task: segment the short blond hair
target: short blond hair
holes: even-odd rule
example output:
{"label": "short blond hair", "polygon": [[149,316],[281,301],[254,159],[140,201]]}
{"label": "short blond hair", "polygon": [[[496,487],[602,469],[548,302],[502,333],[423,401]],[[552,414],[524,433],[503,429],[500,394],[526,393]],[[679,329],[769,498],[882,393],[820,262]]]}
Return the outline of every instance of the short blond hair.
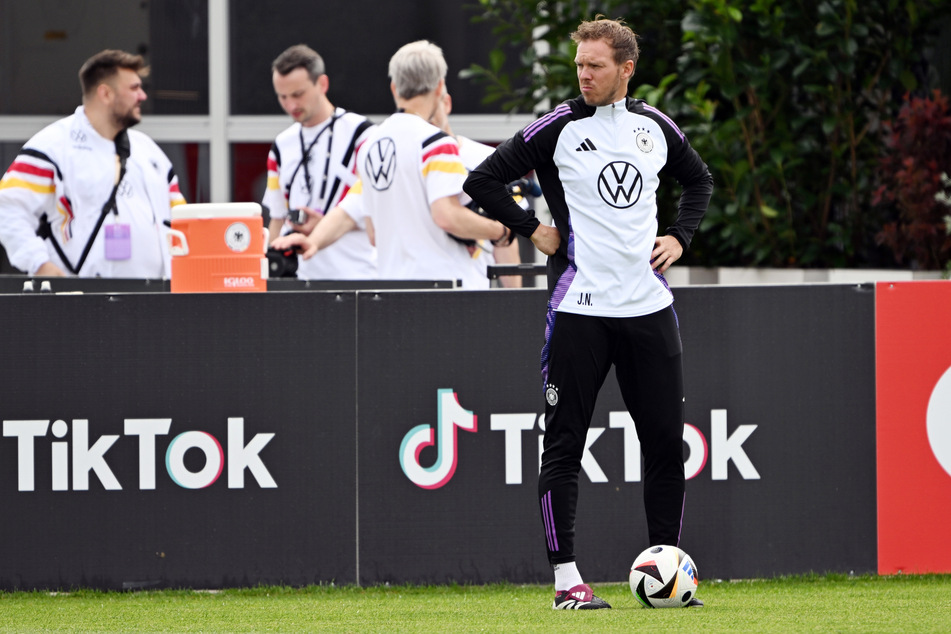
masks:
{"label": "short blond hair", "polygon": [[639,48],[637,42],[637,36],[629,26],[621,19],[613,20],[598,15],[594,21],[582,21],[577,30],[570,34],[571,39],[577,43],[588,41],[603,40],[613,49],[615,62],[620,65],[629,60],[633,61],[635,68],[639,57]]}

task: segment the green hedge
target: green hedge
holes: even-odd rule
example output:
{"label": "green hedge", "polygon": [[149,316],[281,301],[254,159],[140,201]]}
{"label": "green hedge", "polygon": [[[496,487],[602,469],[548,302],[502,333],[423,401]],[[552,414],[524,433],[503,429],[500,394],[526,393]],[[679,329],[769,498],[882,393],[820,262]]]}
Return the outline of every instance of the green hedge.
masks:
{"label": "green hedge", "polygon": [[[716,192],[685,263],[707,266],[851,267],[883,266],[946,267],[948,252],[927,263],[896,250],[882,235],[883,228],[903,219],[900,203],[880,196],[873,206],[872,196],[887,180],[880,166],[884,157],[904,150],[887,145],[890,120],[896,119],[907,92],[927,97],[938,81],[926,63],[925,46],[935,37],[934,24],[951,10],[947,0],[780,0],[584,1],[570,3],[522,0],[479,0],[474,19],[492,22],[499,43],[487,64],[475,64],[461,74],[483,84],[488,102],[498,102],[504,111],[541,111],[578,92],[569,34],[581,20],[601,15],[624,18],[641,37],[641,57],[631,90],[674,117],[715,174]],[[669,189],[660,202],[661,226],[673,216],[677,192]],[[940,172],[951,170],[951,157],[944,157],[926,177],[940,183]],[[947,233],[946,214],[932,214],[935,234]]]}

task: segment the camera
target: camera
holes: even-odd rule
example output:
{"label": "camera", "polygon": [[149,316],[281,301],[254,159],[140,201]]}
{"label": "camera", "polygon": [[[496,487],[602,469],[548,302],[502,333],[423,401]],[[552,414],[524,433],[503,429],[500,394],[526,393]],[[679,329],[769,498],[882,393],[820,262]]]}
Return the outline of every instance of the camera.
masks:
{"label": "camera", "polygon": [[298,259],[298,252],[294,249],[278,250],[272,247],[269,247],[266,254],[269,270],[269,278],[296,278],[299,264]]}
{"label": "camera", "polygon": [[308,214],[302,209],[290,209],[287,214],[287,218],[291,223],[301,225],[307,222],[308,218]]}

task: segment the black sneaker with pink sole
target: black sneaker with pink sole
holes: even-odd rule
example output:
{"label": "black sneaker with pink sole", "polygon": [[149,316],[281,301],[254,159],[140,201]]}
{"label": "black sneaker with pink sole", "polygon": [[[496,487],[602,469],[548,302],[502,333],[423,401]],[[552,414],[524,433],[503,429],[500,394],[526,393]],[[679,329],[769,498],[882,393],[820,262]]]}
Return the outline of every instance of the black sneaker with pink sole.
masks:
{"label": "black sneaker with pink sole", "polygon": [[566,591],[561,591],[557,592],[552,608],[558,610],[580,610],[612,608],[608,603],[594,594],[590,586],[586,584],[579,584]]}

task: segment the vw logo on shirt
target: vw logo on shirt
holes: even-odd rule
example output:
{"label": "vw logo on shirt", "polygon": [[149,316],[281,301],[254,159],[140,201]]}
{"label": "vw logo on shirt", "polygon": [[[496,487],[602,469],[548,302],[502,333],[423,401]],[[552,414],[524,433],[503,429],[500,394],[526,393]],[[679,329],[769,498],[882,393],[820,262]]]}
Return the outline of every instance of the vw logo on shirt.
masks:
{"label": "vw logo on shirt", "polygon": [[634,165],[623,161],[613,161],[603,168],[598,179],[598,191],[603,201],[610,206],[619,209],[629,208],[638,202],[643,188],[643,179],[640,173]]}
{"label": "vw logo on shirt", "polygon": [[377,140],[369,149],[366,156],[363,177],[378,191],[383,191],[391,187],[396,171],[396,145],[392,138],[386,137]]}

